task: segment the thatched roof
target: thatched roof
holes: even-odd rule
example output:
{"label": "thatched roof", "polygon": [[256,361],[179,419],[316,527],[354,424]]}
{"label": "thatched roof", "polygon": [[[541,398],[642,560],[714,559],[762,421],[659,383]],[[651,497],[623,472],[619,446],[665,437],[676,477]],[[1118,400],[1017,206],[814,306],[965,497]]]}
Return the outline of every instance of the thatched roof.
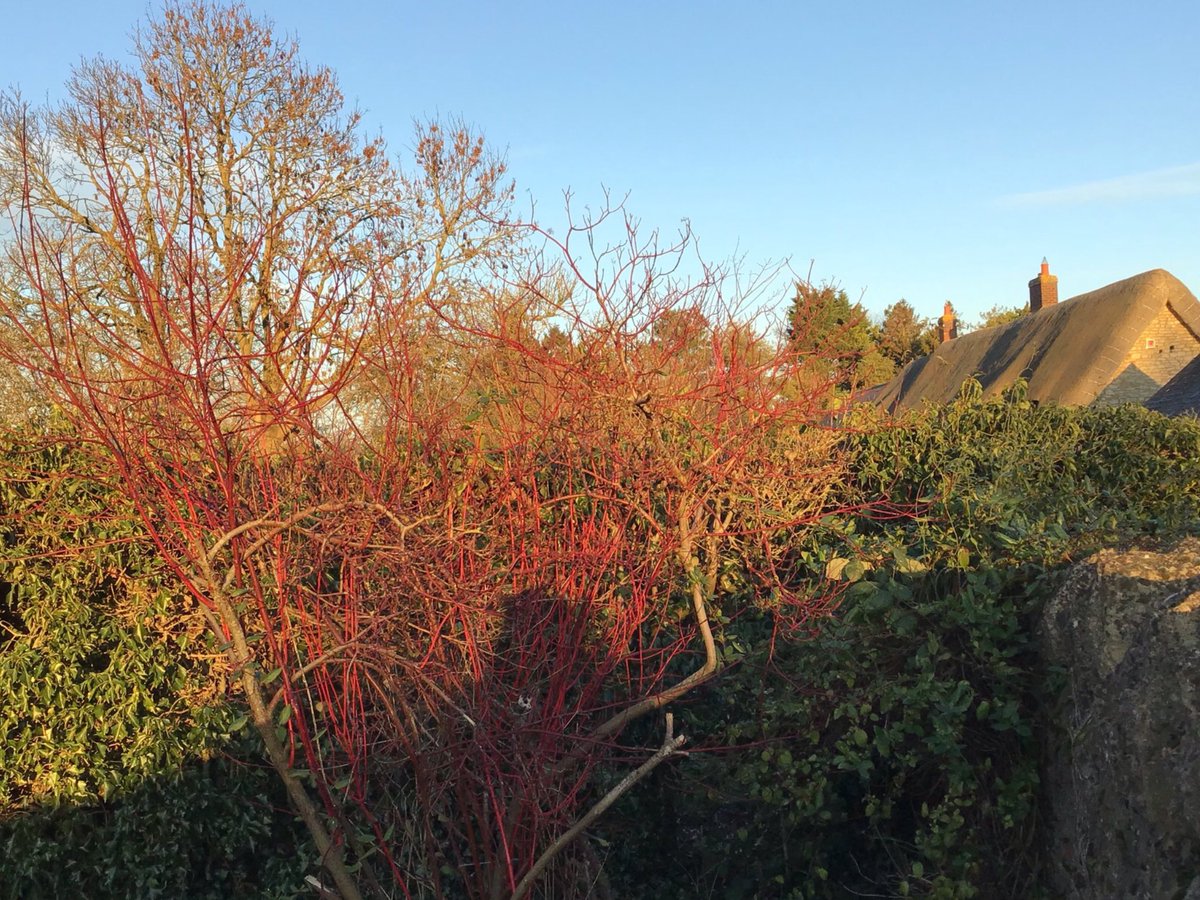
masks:
{"label": "thatched roof", "polygon": [[1152,396],[1145,404],[1147,408],[1169,416],[1188,414],[1200,417],[1200,356],[1197,356]]}
{"label": "thatched roof", "polygon": [[1155,269],[1026,315],[1012,323],[974,332],[941,344],[932,354],[912,362],[889,382],[871,391],[870,399],[892,411],[917,406],[923,401],[944,402],[954,399],[965,379],[976,377],[987,395],[997,394],[1023,376],[1028,382],[1028,396],[1035,401],[1079,405],[1089,404],[1118,375],[1123,360],[1155,317],[1168,306],[1194,334],[1200,335],[1200,303],[1182,283],[1163,269]]}

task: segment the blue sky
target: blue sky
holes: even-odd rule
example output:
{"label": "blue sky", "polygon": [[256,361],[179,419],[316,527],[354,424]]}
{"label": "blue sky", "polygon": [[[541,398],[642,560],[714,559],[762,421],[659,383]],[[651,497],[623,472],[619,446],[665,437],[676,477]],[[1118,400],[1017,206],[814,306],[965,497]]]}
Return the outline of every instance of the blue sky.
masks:
{"label": "blue sky", "polygon": [[[647,226],[671,232],[687,217],[708,259],[743,255],[748,264],[788,258],[797,272],[836,281],[875,314],[902,296],[933,317],[948,298],[967,319],[994,304],[1017,305],[1027,300],[1026,283],[1047,255],[1064,298],[1151,268],[1164,267],[1200,293],[1200,3],[1018,2],[997,3],[693,2],[346,2],[250,0],[249,7],[298,39],[306,59],[333,67],[347,96],[400,154],[408,151],[414,118],[462,116],[507,155],[518,188],[549,224],[561,220],[562,192],[569,187],[579,204],[597,204],[606,186]],[[128,50],[130,29],[149,9],[144,2],[43,0],[6,10],[0,86],[19,85],[28,98],[56,97],[74,62],[98,53],[119,58]]]}

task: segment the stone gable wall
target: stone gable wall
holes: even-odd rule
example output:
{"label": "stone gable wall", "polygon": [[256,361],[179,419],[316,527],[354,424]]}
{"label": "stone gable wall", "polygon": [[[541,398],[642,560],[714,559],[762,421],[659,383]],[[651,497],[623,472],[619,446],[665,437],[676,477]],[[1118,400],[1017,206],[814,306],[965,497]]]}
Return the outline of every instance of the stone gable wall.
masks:
{"label": "stone gable wall", "polygon": [[[1118,375],[1100,394],[1093,403],[1100,405],[1114,405],[1122,403],[1144,403],[1149,397],[1200,353],[1200,338],[1193,334],[1172,310],[1165,306],[1147,327],[1123,361]],[[1152,340],[1154,346],[1146,346]]]}

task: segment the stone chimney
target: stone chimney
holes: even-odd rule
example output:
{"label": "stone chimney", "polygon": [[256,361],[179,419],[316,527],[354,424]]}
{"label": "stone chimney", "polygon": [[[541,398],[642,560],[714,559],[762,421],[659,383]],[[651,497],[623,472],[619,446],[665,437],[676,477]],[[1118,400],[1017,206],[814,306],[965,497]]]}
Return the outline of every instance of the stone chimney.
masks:
{"label": "stone chimney", "polygon": [[1057,276],[1050,274],[1047,260],[1043,258],[1039,275],[1029,282],[1030,304],[1030,312],[1034,313],[1045,307],[1051,306],[1058,303]]}
{"label": "stone chimney", "polygon": [[957,327],[956,318],[951,303],[946,301],[943,314],[938,320],[938,335],[939,343],[944,343],[957,337]]}

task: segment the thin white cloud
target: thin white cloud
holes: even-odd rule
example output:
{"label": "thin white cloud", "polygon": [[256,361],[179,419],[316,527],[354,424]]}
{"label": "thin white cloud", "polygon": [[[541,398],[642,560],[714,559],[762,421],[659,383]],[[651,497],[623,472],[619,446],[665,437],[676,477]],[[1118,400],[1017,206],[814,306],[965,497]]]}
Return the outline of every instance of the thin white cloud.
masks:
{"label": "thin white cloud", "polygon": [[1000,199],[1000,204],[1007,207],[1064,206],[1098,203],[1124,203],[1156,198],[1175,197],[1200,194],[1200,162],[1089,182],[1062,188],[1009,195]]}

